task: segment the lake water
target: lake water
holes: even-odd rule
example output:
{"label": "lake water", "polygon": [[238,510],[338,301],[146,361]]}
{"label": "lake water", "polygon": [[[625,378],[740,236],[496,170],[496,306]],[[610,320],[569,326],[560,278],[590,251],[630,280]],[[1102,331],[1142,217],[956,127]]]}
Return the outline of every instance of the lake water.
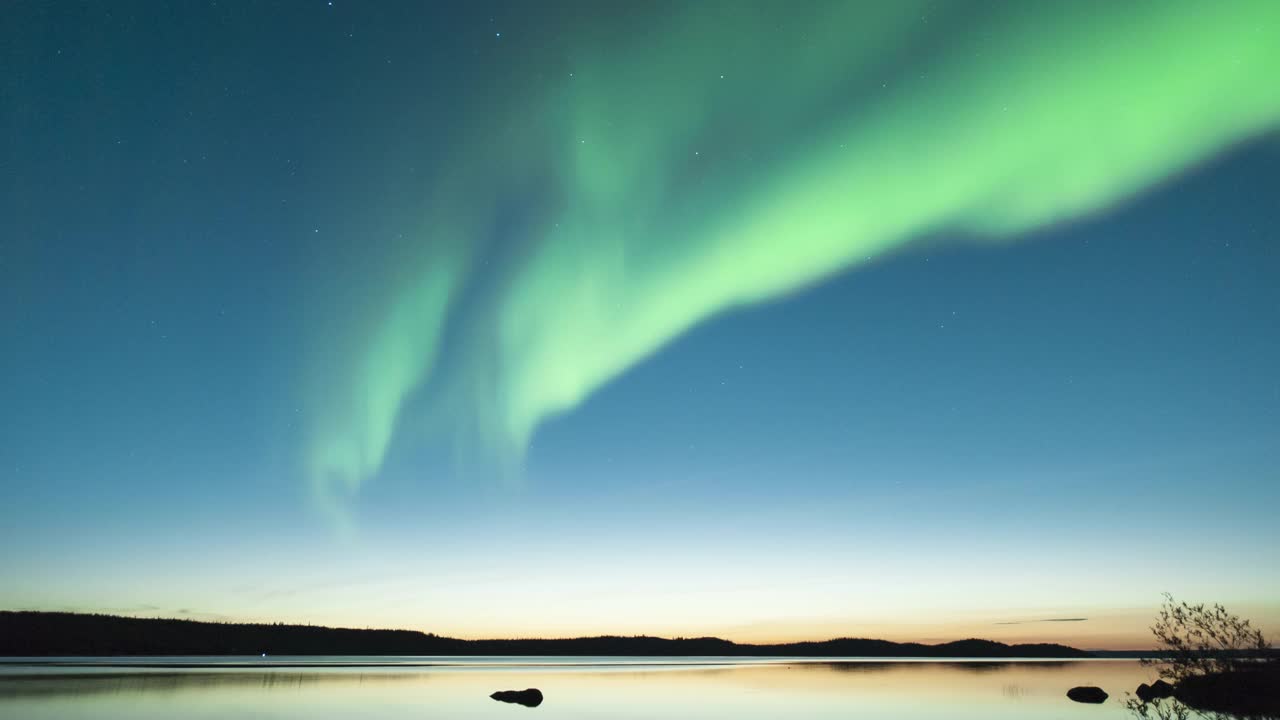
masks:
{"label": "lake water", "polygon": [[[694,658],[271,658],[254,658],[74,659],[55,665],[6,661],[0,665],[0,719],[17,720],[96,718],[106,720],[237,718],[270,719],[537,718],[687,718],[691,719],[806,718],[930,719],[1111,720],[1133,717],[1123,709],[1124,693],[1155,677],[1152,670],[1130,660],[1043,661],[809,660]],[[494,690],[540,688],[546,699],[536,709],[490,700]],[[1076,704],[1064,695],[1074,685],[1098,685],[1112,695],[1102,706]]]}

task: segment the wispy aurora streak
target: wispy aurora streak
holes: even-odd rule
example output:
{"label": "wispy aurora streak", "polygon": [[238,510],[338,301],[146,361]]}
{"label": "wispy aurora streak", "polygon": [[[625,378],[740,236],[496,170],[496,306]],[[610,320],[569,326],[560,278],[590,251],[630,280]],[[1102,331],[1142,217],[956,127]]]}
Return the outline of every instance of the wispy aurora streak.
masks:
{"label": "wispy aurora streak", "polygon": [[[814,3],[802,11],[783,3],[696,3],[686,12],[621,29],[604,19],[569,34],[570,52],[530,49],[525,61],[563,79],[510,98],[474,98],[490,119],[456,145],[473,150],[437,170],[441,196],[431,201],[409,277],[373,308],[359,332],[325,339],[346,362],[315,372],[307,471],[324,499],[353,492],[378,471],[417,397],[435,428],[507,467],[517,464],[540,422],[575,407],[598,388],[699,322],[731,308],[774,299],[932,234],[1009,240],[1037,227],[1101,210],[1276,124],[1280,110],[1280,6],[1271,0],[1175,1],[1024,3],[985,9],[942,3]],[[497,232],[494,217],[519,206],[519,221]],[[942,20],[967,28],[959,33],[939,33]]]}

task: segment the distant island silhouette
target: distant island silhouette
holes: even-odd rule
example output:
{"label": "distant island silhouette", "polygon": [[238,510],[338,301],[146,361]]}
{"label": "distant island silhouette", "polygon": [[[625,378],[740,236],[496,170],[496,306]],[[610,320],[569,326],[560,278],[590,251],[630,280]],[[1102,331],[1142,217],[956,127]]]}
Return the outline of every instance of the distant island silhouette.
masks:
{"label": "distant island silhouette", "polygon": [[495,655],[528,656],[756,656],[792,657],[1065,658],[1092,657],[1091,653],[1059,644],[1006,644],[987,640],[969,639],[933,645],[853,638],[778,644],[745,644],[712,637],[670,639],[644,636],[606,636],[565,639],[511,639],[467,640],[408,630],[351,629],[304,625],[227,623],[58,612],[0,611],[0,656],[17,657],[83,656],[252,655],[351,655],[472,656]]}

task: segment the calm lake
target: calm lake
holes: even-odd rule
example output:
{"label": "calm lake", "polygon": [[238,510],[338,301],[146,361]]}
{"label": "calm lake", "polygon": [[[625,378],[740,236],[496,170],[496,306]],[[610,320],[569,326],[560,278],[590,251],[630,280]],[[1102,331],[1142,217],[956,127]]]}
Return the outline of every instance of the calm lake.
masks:
{"label": "calm lake", "polygon": [[[285,718],[451,718],[771,718],[922,718],[1110,719],[1131,717],[1122,707],[1125,692],[1154,677],[1153,671],[1132,660],[1032,661],[832,660],[689,658],[271,658],[245,658],[77,659],[54,664],[8,660],[0,665],[0,718],[12,719]],[[546,699],[536,708],[497,702],[488,697],[494,690],[540,688]],[[1099,685],[1112,696],[1101,706],[1075,704],[1064,695],[1074,685]]]}

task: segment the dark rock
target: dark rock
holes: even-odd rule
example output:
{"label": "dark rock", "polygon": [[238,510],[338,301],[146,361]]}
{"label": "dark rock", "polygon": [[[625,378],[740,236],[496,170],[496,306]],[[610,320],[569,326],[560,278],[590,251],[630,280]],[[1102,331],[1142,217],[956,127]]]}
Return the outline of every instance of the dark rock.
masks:
{"label": "dark rock", "polygon": [[1193,676],[1180,680],[1174,691],[1174,697],[1186,705],[1197,710],[1247,716],[1280,716],[1280,665],[1269,664],[1253,669]]}
{"label": "dark rock", "polygon": [[1163,680],[1157,680],[1150,685],[1144,683],[1139,685],[1135,692],[1136,697],[1144,703],[1159,699],[1172,697],[1174,693],[1174,686]]}
{"label": "dark rock", "polygon": [[1161,679],[1157,679],[1150,687],[1153,698],[1165,698],[1172,697],[1175,689],[1173,685]]}
{"label": "dark rock", "polygon": [[515,691],[511,690],[494,692],[490,697],[493,699],[504,702],[519,704],[529,707],[536,707],[542,703],[543,697],[541,691],[535,688],[531,688],[521,691]]}
{"label": "dark rock", "polygon": [[1104,702],[1107,698],[1108,694],[1100,688],[1093,686],[1078,686],[1070,689],[1067,693],[1067,697],[1075,702],[1095,704]]}

